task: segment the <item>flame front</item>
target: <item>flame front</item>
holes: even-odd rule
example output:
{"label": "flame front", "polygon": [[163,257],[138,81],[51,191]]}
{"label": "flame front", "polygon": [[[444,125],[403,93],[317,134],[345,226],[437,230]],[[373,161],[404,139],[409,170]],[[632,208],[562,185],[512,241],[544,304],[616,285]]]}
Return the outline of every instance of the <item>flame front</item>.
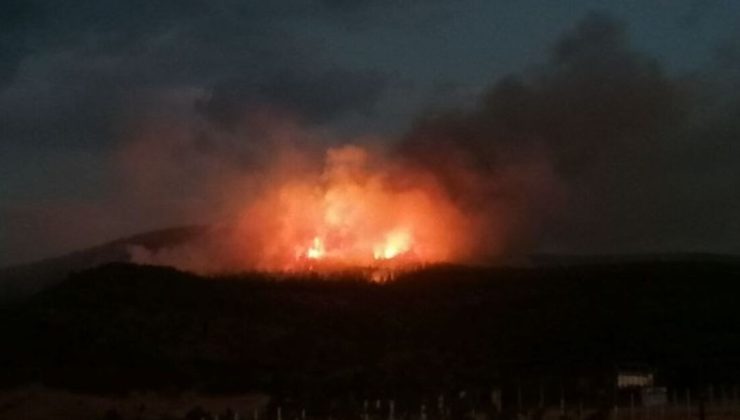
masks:
{"label": "flame front", "polygon": [[464,252],[465,219],[457,208],[428,177],[371,155],[364,149],[352,146],[329,150],[324,168],[318,173],[285,176],[268,184],[262,194],[244,214],[243,226],[244,236],[250,243],[245,249],[245,258],[254,258],[256,268],[266,270],[289,270],[358,267],[386,265],[396,266],[447,261],[457,258]]}
{"label": "flame front", "polygon": [[323,240],[319,237],[315,237],[310,248],[306,251],[305,256],[310,259],[320,259],[324,257],[326,252],[325,253],[325,248],[323,244]]}
{"label": "flame front", "polygon": [[385,239],[382,244],[375,245],[373,255],[376,260],[384,260],[391,259],[407,252],[411,249],[412,241],[412,233],[406,230],[397,230],[387,234]]}

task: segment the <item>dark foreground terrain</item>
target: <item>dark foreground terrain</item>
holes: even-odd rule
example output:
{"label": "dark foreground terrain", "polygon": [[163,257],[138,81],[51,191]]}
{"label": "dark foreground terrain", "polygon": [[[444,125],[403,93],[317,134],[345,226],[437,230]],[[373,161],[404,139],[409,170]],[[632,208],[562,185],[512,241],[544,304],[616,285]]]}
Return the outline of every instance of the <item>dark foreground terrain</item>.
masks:
{"label": "dark foreground terrain", "polygon": [[539,387],[554,396],[556,389],[603,395],[609,387],[607,377],[624,365],[655,370],[659,382],[679,389],[709,385],[736,384],[740,375],[740,264],[729,262],[675,262],[610,264],[530,269],[434,267],[403,275],[396,281],[378,285],[351,278],[324,280],[309,278],[278,279],[255,274],[222,278],[206,278],[165,268],[112,264],[70,275],[68,279],[42,292],[0,306],[2,385],[7,388],[39,384],[54,388],[90,392],[120,393],[135,390],[195,390],[206,392],[258,392],[304,398],[351,394],[385,396],[498,386]]}

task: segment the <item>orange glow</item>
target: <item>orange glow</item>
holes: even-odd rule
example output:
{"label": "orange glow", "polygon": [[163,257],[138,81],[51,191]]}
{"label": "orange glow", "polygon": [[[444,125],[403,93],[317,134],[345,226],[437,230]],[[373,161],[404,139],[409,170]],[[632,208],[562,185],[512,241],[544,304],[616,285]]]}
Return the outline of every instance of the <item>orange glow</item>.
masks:
{"label": "orange glow", "polygon": [[[305,256],[310,259],[322,259],[325,255],[325,250],[322,238],[316,237],[313,241],[312,246],[306,251]],[[300,258],[300,253],[299,256]]]}
{"label": "orange glow", "polygon": [[241,225],[245,259],[252,260],[256,269],[283,271],[332,269],[354,267],[396,267],[450,261],[460,258],[467,251],[463,232],[467,232],[465,219],[459,210],[434,182],[432,177],[411,171],[355,145],[329,150],[323,168],[304,172],[288,169],[269,177],[262,191],[243,213]]}
{"label": "orange glow", "polygon": [[391,259],[410,250],[412,243],[412,237],[411,232],[402,229],[400,230],[393,231],[387,234],[383,243],[374,246],[374,258],[377,260]]}

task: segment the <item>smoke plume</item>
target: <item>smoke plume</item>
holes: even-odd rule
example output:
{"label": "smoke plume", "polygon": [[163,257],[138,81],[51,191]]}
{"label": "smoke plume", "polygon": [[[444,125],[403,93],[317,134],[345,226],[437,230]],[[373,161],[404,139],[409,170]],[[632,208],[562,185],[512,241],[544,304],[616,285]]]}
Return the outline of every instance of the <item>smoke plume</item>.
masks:
{"label": "smoke plume", "polygon": [[[740,197],[739,109],[740,69],[736,45],[725,45],[713,66],[689,75],[671,74],[655,59],[632,47],[624,24],[605,14],[591,13],[555,40],[543,64],[496,80],[478,93],[473,103],[421,113],[401,135],[345,136],[333,124],[337,119],[373,113],[389,87],[388,78],[374,72],[348,72],[320,66],[305,57],[272,66],[261,62],[238,76],[218,74],[211,88],[193,88],[186,74],[173,82],[120,95],[120,85],[94,73],[71,72],[76,89],[87,92],[82,100],[69,90],[71,111],[90,103],[105,118],[84,117],[49,106],[60,121],[59,132],[70,131],[84,119],[98,121],[117,142],[108,149],[102,166],[116,168],[105,182],[112,194],[79,203],[43,203],[39,209],[13,208],[2,215],[34,220],[23,225],[80,247],[82,241],[180,224],[211,224],[211,232],[199,241],[157,250],[135,247],[130,250],[134,262],[170,265],[201,272],[286,268],[289,264],[312,265],[316,256],[363,264],[390,256],[433,261],[490,262],[515,259],[539,252],[598,253],[693,251],[738,252]],[[80,51],[41,57],[57,67],[74,68],[85,59],[93,70],[106,72],[112,63]],[[127,74],[141,74],[142,80],[160,80],[142,73],[162,66],[128,60]],[[21,131],[23,107],[7,108],[8,130]],[[197,59],[186,53],[196,69],[224,58],[216,52]],[[260,44],[255,41],[249,57],[261,57]],[[19,97],[24,90],[9,88],[5,97]],[[15,228],[14,238],[30,237],[25,229]],[[90,79],[98,89],[82,89]],[[83,132],[78,141],[96,137]]]}
{"label": "smoke plume", "polygon": [[[689,175],[708,169],[707,143],[722,144],[722,137],[702,138],[710,126],[728,125],[728,121],[697,112],[710,90],[698,79],[670,78],[655,60],[631,48],[623,25],[606,15],[590,14],[554,44],[546,65],[499,80],[483,93],[473,108],[443,110],[420,116],[410,130],[398,140],[358,139],[372,148],[329,149],[326,167],[318,150],[300,150],[308,144],[322,145],[300,128],[280,148],[268,147],[273,156],[284,156],[288,142],[291,159],[261,159],[262,168],[248,176],[252,190],[245,188],[238,201],[241,206],[238,246],[244,253],[231,257],[251,267],[276,266],[275,255],[288,255],[293,250],[275,249],[296,242],[310,245],[313,233],[290,231],[272,216],[284,205],[299,206],[299,212],[311,212],[310,199],[293,190],[294,203],[277,202],[275,197],[300,178],[300,188],[325,190],[327,173],[358,170],[357,166],[331,163],[337,153],[356,152],[382,166],[381,171],[362,175],[394,180],[387,187],[402,194],[385,197],[403,207],[402,195],[416,189],[423,191],[430,207],[450,216],[426,222],[434,226],[438,243],[450,244],[444,260],[492,262],[520,257],[538,251],[594,252],[694,250],[692,224],[702,223],[720,237],[725,237],[705,215],[692,221],[692,215],[717,213],[717,209],[703,209],[702,196],[706,183]],[[392,228],[369,222],[380,208],[370,208],[365,216],[367,235]],[[277,119],[263,134],[283,125],[284,119]],[[180,256],[169,255],[163,262],[179,264]],[[292,240],[267,240],[270,236],[292,235]],[[141,260],[154,263],[165,255],[154,255]],[[672,171],[678,166],[690,167],[678,176]],[[322,144],[343,144],[344,139],[333,139]],[[349,200],[373,200],[360,195]],[[726,175],[739,179],[736,169]],[[734,209],[739,203],[728,195]],[[362,161],[359,171],[369,170]]]}

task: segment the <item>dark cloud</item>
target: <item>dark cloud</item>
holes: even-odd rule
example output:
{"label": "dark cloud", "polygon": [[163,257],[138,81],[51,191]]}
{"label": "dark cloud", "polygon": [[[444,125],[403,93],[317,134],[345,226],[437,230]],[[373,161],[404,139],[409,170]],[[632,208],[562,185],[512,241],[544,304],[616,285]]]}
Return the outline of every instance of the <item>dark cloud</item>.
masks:
{"label": "dark cloud", "polygon": [[[384,88],[385,78],[377,72],[339,68],[322,56],[315,46],[308,45],[285,28],[283,21],[300,16],[316,16],[337,6],[319,1],[294,0],[279,7],[271,3],[227,1],[213,2],[198,0],[154,2],[142,1],[125,2],[82,0],[64,4],[51,1],[13,2],[3,16],[0,43],[0,123],[5,141],[21,147],[107,148],[121,130],[120,124],[138,113],[150,112],[158,97],[180,91],[201,90],[207,116],[224,121],[247,106],[275,107],[310,121],[324,122],[358,112],[369,112]],[[23,74],[15,74],[22,64]]]}
{"label": "dark cloud", "polygon": [[379,74],[370,72],[361,73],[336,70],[318,72],[290,69],[272,75],[262,80],[247,79],[223,82],[215,87],[207,101],[202,102],[199,108],[209,119],[228,127],[240,121],[251,109],[268,107],[280,112],[306,119],[312,122],[324,122],[353,113],[367,113],[372,111],[386,84],[386,78]]}
{"label": "dark cloud", "polygon": [[8,83],[12,80],[15,75],[21,60],[30,52],[28,35],[31,30],[31,24],[40,17],[28,1],[20,0],[9,0],[3,4],[3,11],[0,15],[0,91]]}
{"label": "dark cloud", "polygon": [[679,21],[679,23],[688,27],[695,28],[703,23],[707,17],[717,6],[717,2],[714,0],[692,0],[688,9]]}

